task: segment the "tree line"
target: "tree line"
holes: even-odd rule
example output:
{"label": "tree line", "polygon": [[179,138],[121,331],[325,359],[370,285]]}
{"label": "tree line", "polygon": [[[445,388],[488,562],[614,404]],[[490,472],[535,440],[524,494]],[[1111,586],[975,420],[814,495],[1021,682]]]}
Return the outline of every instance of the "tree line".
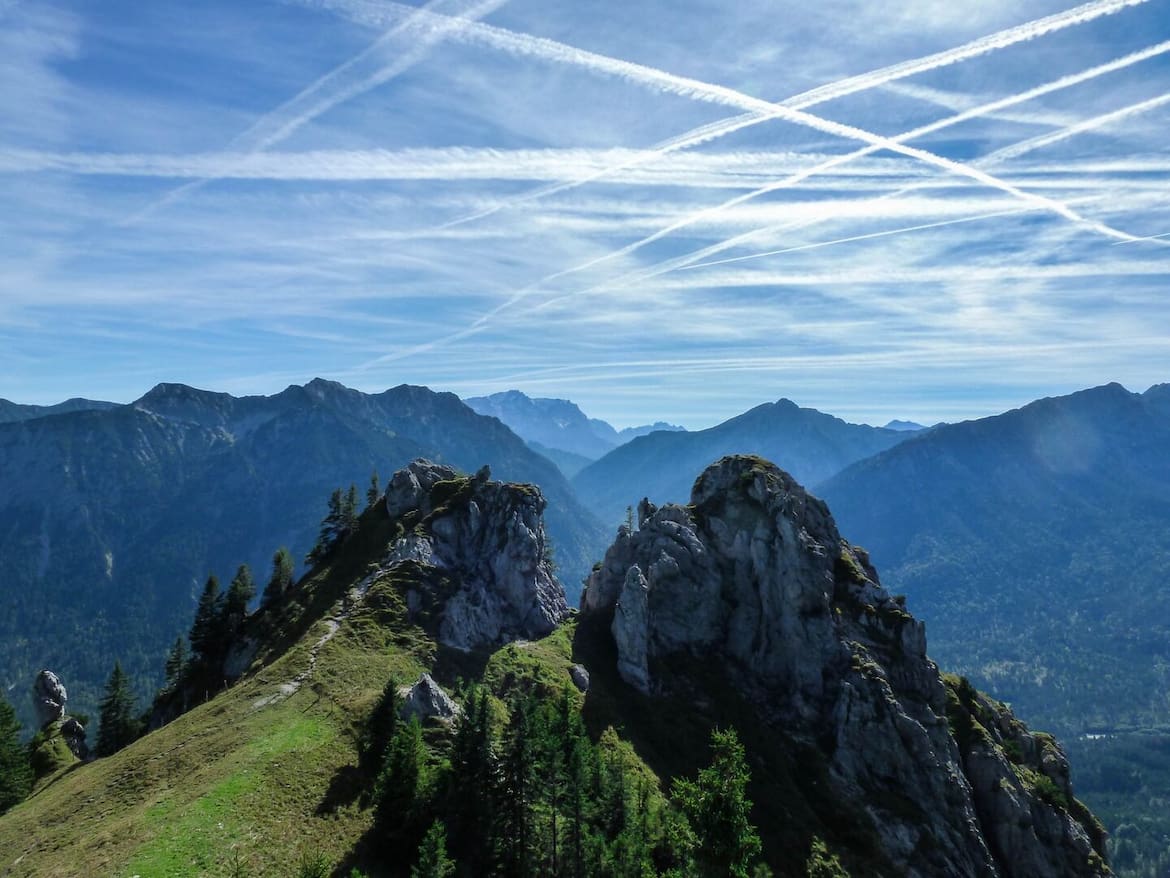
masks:
{"label": "tree line", "polygon": [[463,691],[463,709],[451,734],[428,740],[417,717],[405,722],[398,718],[397,686],[391,680],[371,717],[358,766],[375,774],[369,797],[374,809],[371,843],[377,864],[415,863],[411,876],[466,875],[524,878],[531,876],[623,878],[686,877],[752,878],[772,874],[760,860],[761,840],[749,817],[751,803],[746,793],[750,775],[742,746],[733,730],[714,731],[711,737],[712,762],[692,779],[676,779],[668,797],[611,727],[592,741],[570,690],[557,697],[518,696],[506,705],[474,683]]}

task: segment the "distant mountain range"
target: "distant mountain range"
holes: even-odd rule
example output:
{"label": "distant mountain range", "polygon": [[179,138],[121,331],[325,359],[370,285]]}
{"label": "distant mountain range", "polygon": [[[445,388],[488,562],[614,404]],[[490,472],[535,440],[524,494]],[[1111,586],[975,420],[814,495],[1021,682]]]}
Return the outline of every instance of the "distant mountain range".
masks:
{"label": "distant mountain range", "polygon": [[927,429],[927,427],[916,422],[905,420],[899,420],[895,419],[890,421],[884,425],[884,429],[907,432],[915,432]]}
{"label": "distant mountain range", "polygon": [[531,398],[516,389],[483,397],[475,397],[464,400],[467,405],[480,414],[496,417],[532,446],[552,459],[570,476],[580,468],[580,458],[589,461],[596,460],[615,448],[637,437],[656,431],[681,431],[685,428],[663,422],[617,430],[604,420],[587,417],[575,403],[565,399]]}
{"label": "distant mountain range", "polygon": [[117,407],[116,403],[77,398],[73,398],[61,403],[47,406],[17,404],[4,399],[0,399],[0,423],[11,423],[58,414],[80,411],[105,410]]}
{"label": "distant mountain range", "polygon": [[849,423],[813,409],[802,408],[788,399],[762,405],[707,430],[688,432],[657,432],[634,439],[577,473],[572,482],[581,499],[606,523],[616,524],[625,517],[625,510],[644,496],[656,503],[686,501],[690,494],[693,474],[720,457],[730,454],[755,454],[775,462],[804,484],[814,485],[840,471],[849,464],[889,448],[906,439],[910,433]]}
{"label": "distant mountain range", "polygon": [[331,489],[356,483],[363,498],[373,469],[386,476],[415,457],[428,457],[473,473],[486,462],[500,478],[539,484],[549,504],[546,517],[561,575],[573,596],[609,534],[577,500],[560,472],[498,421],[475,414],[454,395],[406,385],[371,396],[319,379],[269,397],[235,397],[174,384],[159,385],[132,405],[103,405],[42,417],[25,407],[26,419],[0,425],[0,549],[5,581],[0,597],[0,666],[5,686],[27,687],[40,667],[52,667],[66,678],[80,710],[92,706],[116,657],[144,691],[152,687],[166,647],[190,625],[196,595],[213,570],[226,583],[239,563],[248,563],[263,584],[275,549],[284,544],[300,559],[313,544]]}
{"label": "distant mountain range", "polygon": [[1043,399],[999,416],[934,428],[845,470],[818,487],[844,531],[869,550],[888,587],[907,593],[912,610],[927,621],[931,654],[939,663],[966,674],[997,697],[1011,702],[1031,721],[1072,732],[1166,722],[1170,714],[1170,529],[1170,385],[1155,386],[1141,395],[1112,384],[1057,398]]}

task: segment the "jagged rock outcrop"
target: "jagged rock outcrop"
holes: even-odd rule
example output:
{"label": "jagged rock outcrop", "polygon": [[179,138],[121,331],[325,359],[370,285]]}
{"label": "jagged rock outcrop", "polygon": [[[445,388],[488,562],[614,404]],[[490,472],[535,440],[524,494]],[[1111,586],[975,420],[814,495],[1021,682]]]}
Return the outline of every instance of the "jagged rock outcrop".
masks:
{"label": "jagged rock outcrop", "polygon": [[543,526],[544,497],[536,486],[493,482],[486,467],[470,478],[449,467],[418,459],[392,476],[386,497],[386,510],[400,522],[402,534],[391,546],[384,562],[388,572],[402,565],[412,565],[430,585],[407,590],[408,607],[415,616],[435,616],[438,640],[459,650],[493,646],[519,639],[538,638],[550,632],[569,613],[564,592],[552,570],[550,545]]}
{"label": "jagged rock outcrop", "polygon": [[57,675],[48,669],[39,672],[34,682],[32,695],[38,723],[42,727],[52,722],[60,720],[64,717],[68,696],[66,688]]}
{"label": "jagged rock outcrop", "polygon": [[429,674],[423,673],[413,685],[404,689],[400,693],[403,699],[400,714],[405,721],[417,716],[421,721],[432,718],[448,721],[453,720],[460,712],[460,708],[434,680]]}
{"label": "jagged rock outcrop", "polygon": [[865,552],[842,539],[826,506],[776,466],[755,456],[723,457],[698,477],[688,506],[639,504],[637,530],[623,525],[600,567],[589,577],[582,600],[583,615],[609,621],[621,677],[646,694],[690,695],[697,684],[681,670],[690,658],[721,667],[723,681],[752,703],[764,726],[822,758],[836,798],[865,818],[892,875],[1044,877],[1105,875],[1103,837],[1093,817],[1072,797],[1064,755],[1050,738],[1030,734],[1004,707],[944,680],[926,654],[925,626],[906,612],[903,600],[884,590]]}
{"label": "jagged rock outcrop", "polygon": [[87,743],[87,730],[75,717],[66,717],[61,724],[60,733],[63,740],[70,751],[78,760],[87,761],[90,757],[90,750]]}

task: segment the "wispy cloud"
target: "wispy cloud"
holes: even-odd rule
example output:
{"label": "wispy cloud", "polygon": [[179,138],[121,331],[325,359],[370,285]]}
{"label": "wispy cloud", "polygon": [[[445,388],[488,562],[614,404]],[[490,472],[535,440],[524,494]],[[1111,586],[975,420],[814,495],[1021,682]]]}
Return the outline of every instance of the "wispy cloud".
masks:
{"label": "wispy cloud", "polygon": [[[412,68],[425,58],[433,46],[461,28],[501,7],[508,0],[430,0],[425,7],[413,12],[360,53],[317,79],[292,98],[258,119],[228,145],[229,149],[241,149],[243,154],[234,161],[246,162],[247,158],[281,143],[303,126],[342,103],[386,83]],[[131,224],[142,221],[159,209],[210,182],[232,175],[233,160],[221,164],[218,173],[204,175],[172,191],[138,211],[125,221]],[[466,7],[452,15],[436,16],[432,11],[446,5]]]}

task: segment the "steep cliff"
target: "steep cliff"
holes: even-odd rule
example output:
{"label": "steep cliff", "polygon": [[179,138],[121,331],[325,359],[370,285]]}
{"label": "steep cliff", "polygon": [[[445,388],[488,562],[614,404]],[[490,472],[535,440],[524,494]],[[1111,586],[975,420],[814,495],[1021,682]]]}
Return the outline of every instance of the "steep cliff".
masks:
{"label": "steep cliff", "polygon": [[1051,737],[1029,733],[1004,706],[977,694],[964,680],[945,681],[926,654],[925,626],[906,611],[904,601],[883,589],[865,552],[842,539],[826,506],[776,466],[758,457],[721,458],[696,480],[688,506],[640,504],[635,531],[625,526],[587,583],[582,605],[585,618],[609,623],[620,677],[647,696],[702,701],[704,683],[686,670],[697,661],[719,669],[719,679],[753,704],[758,721],[778,738],[823,761],[834,801],[866,825],[860,828],[873,844],[873,867],[887,874],[977,876],[1070,876],[1106,874],[1100,827],[1071,793],[1066,759]]}

